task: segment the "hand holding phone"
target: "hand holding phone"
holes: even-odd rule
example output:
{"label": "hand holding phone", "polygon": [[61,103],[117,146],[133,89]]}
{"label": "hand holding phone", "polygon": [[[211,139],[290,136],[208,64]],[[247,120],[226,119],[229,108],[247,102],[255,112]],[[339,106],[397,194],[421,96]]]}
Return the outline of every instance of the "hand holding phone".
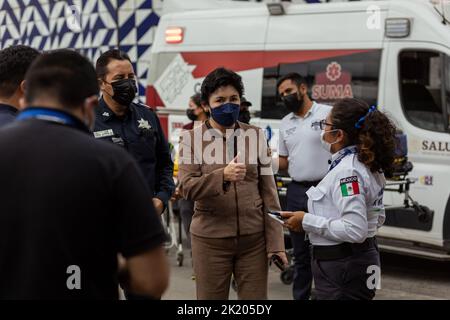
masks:
{"label": "hand holding phone", "polygon": [[282,271],[284,271],[285,267],[283,262],[281,258],[277,255],[275,254],[271,257],[270,261],[271,265],[273,262],[277,267],[278,268]]}
{"label": "hand holding phone", "polygon": [[279,223],[284,225],[284,221],[280,213],[281,212],[275,211],[269,211],[268,215],[273,219],[277,221]]}

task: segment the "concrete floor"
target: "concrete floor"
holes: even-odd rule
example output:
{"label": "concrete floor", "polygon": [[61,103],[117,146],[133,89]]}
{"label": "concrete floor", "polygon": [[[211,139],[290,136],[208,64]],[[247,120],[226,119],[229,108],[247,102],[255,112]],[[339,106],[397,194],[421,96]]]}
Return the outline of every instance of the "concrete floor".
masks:
{"label": "concrete floor", "polygon": [[[400,300],[405,299],[422,300],[445,299],[450,299],[450,263],[445,263],[400,256],[391,254],[382,254],[382,269],[381,290],[377,291],[376,299]],[[192,272],[189,250],[185,250],[185,260],[182,267],[177,266],[176,255],[175,249],[169,252],[169,257],[171,265],[171,278],[170,287],[162,299],[171,300],[187,300],[196,299],[195,288],[195,281],[191,280]],[[292,300],[291,285],[284,285],[280,280],[280,273],[275,267],[271,267],[269,274],[269,300]],[[236,299],[236,295],[234,291],[230,289],[230,299]]]}

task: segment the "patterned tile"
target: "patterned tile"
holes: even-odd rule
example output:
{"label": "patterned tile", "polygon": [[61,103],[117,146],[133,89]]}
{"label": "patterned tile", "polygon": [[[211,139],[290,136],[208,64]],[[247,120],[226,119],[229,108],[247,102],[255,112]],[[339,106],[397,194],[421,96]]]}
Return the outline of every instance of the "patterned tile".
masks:
{"label": "patterned tile", "polygon": [[[154,35],[154,29],[158,23],[159,18],[154,9],[161,10],[163,1],[139,0],[73,0],[61,1],[39,0],[0,0],[0,49],[17,44],[26,44],[41,50],[48,50],[60,48],[72,48],[78,50],[94,62],[102,52],[118,46],[129,54],[135,67],[139,82],[139,93],[143,102],[144,100],[148,69],[149,51]],[[73,14],[75,6],[82,10],[78,13],[80,24],[73,18]]]}

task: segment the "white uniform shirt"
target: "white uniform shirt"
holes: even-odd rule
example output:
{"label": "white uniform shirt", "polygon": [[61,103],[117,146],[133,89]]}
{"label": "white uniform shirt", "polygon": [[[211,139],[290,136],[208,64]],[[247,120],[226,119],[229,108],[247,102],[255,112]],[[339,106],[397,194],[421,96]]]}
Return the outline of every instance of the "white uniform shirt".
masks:
{"label": "white uniform shirt", "polygon": [[289,166],[288,173],[293,180],[301,182],[306,181],[319,181],[325,176],[328,170],[328,161],[331,155],[321,147],[320,136],[320,130],[313,130],[312,124],[326,118],[331,109],[330,106],[313,102],[311,109],[306,113],[304,117],[300,117],[291,112],[281,120],[280,131],[279,155],[288,157]]}
{"label": "white uniform shirt", "polygon": [[[307,192],[309,213],[305,214],[302,225],[313,245],[336,245],[344,242],[361,243],[367,238],[374,237],[385,220],[385,212],[383,204],[383,194],[385,183],[384,173],[373,173],[362,163],[358,159],[356,154],[352,153],[344,157],[324,178],[316,187],[311,187]],[[332,156],[332,162],[340,157],[347,148],[345,148]]]}

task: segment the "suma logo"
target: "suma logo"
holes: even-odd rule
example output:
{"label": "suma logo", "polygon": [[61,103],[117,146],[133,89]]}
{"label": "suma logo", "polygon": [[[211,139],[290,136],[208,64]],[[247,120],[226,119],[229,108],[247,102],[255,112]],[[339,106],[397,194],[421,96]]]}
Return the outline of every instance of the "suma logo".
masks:
{"label": "suma logo", "polygon": [[315,78],[315,84],[312,88],[312,95],[313,99],[324,102],[325,101],[332,101],[337,99],[348,98],[353,98],[353,92],[351,84],[352,78],[351,73],[344,71],[343,67],[338,62],[334,61],[327,65],[324,71],[316,73]]}
{"label": "suma logo", "polygon": [[328,65],[326,71],[327,69],[326,75],[329,80],[334,82],[335,81],[341,77],[341,69],[342,69],[340,64],[336,62],[333,62]]}

